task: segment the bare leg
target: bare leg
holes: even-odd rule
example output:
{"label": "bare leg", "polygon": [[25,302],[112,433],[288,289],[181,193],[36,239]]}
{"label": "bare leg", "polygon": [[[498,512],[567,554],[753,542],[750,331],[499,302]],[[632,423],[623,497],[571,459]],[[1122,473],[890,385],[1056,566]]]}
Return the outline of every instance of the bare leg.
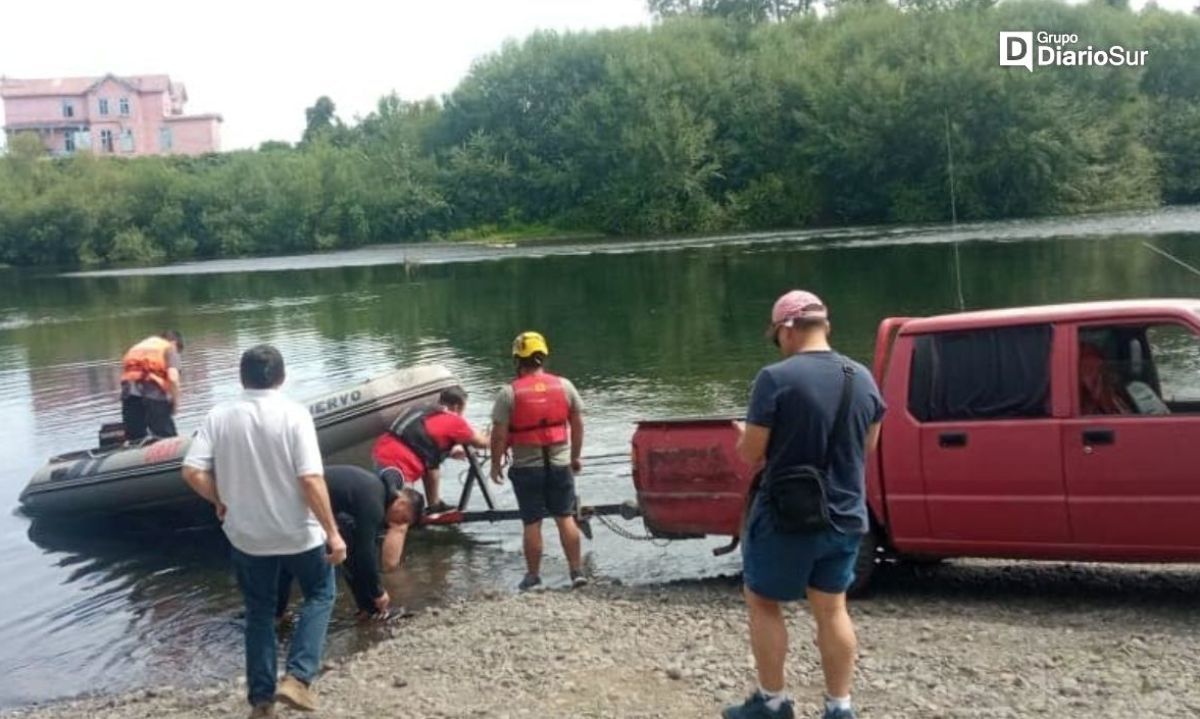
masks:
{"label": "bare leg", "polygon": [[542,529],[542,521],[524,525],[523,540],[523,550],[528,573],[535,575],[540,575],[540,568],[543,550]]}
{"label": "bare leg", "polygon": [[788,643],[787,627],[780,603],[760,596],[746,586],[744,593],[748,610],[751,648],[755,658],[759,684],[766,691],[775,693],[784,691],[784,664],[786,659]]}
{"label": "bare leg", "polygon": [[423,484],[425,491],[427,505],[432,505],[440,502],[440,470],[434,469],[427,470],[423,478]]}
{"label": "bare leg", "polygon": [[810,608],[817,624],[817,643],[821,656],[827,695],[835,697],[845,697],[850,695],[855,663],[857,644],[854,626],[847,610],[846,595],[821,592],[810,587],[807,591]]}
{"label": "bare leg", "polygon": [[561,543],[571,571],[576,572],[581,571],[582,567],[580,531],[573,515],[563,517],[555,517]]}

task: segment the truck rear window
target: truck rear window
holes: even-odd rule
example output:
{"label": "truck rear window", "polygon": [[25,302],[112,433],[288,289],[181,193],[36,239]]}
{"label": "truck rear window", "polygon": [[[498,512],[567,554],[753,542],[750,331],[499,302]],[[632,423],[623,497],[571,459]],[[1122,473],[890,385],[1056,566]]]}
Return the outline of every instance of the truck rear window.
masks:
{"label": "truck rear window", "polygon": [[1053,331],[1051,325],[1025,325],[923,335],[916,338],[910,378],[908,409],[915,418],[924,422],[1048,417],[1050,413],[1050,359]]}

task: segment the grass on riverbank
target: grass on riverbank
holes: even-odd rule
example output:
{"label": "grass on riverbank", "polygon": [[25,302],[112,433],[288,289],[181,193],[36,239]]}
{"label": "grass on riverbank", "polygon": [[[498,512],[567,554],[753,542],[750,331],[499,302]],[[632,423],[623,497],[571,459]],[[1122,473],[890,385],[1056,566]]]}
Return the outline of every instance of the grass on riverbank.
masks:
{"label": "grass on riverbank", "polygon": [[454,243],[469,243],[489,245],[506,244],[519,245],[560,241],[573,241],[599,239],[605,237],[604,233],[596,231],[573,231],[563,230],[552,225],[540,223],[506,223],[502,225],[492,224],[485,224],[457,230],[435,238],[435,241]]}

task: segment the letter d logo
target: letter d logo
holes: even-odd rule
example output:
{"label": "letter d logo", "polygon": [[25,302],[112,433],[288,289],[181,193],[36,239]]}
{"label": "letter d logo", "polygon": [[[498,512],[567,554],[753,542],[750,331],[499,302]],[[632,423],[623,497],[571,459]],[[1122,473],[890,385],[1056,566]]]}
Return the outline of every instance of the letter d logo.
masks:
{"label": "letter d logo", "polygon": [[1033,33],[1027,31],[1015,32],[1000,31],[999,36],[999,64],[1003,67],[1023,67],[1032,73],[1033,69]]}

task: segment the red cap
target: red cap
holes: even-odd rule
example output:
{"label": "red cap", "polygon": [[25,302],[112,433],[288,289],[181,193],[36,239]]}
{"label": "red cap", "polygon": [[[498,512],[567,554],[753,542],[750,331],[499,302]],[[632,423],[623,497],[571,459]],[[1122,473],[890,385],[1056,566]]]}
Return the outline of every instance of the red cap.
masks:
{"label": "red cap", "polygon": [[793,290],[783,295],[775,302],[772,312],[771,324],[768,329],[768,336],[772,336],[779,326],[791,326],[792,322],[798,320],[823,320],[828,318],[828,311],[821,299],[813,293],[802,290]]}

